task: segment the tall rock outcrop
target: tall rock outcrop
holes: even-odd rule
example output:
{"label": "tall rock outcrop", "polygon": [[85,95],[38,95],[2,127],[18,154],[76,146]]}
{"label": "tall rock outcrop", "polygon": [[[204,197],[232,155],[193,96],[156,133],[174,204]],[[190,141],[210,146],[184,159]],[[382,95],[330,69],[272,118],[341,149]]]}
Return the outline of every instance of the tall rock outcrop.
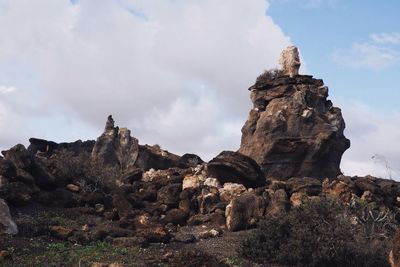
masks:
{"label": "tall rock outcrop", "polygon": [[133,167],[138,157],[139,149],[138,139],[130,136],[130,131],[126,128],[122,128],[114,127],[114,121],[111,115],[110,115],[107,120],[105,128],[102,134],[97,140],[93,148],[91,156],[93,160],[99,160],[107,164],[115,165],[118,164],[122,170],[127,170]]}
{"label": "tall rock outcrop", "polygon": [[250,112],[249,117],[242,129],[242,138],[239,152],[252,158],[259,164],[266,177],[284,179],[292,177],[313,177],[322,178],[327,177],[332,178],[340,174],[340,162],[344,151],[350,147],[350,142],[344,135],[345,124],[340,109],[333,106],[331,101],[327,100],[328,94],[328,87],[324,86],[323,81],[306,75],[296,75],[292,78],[281,71],[267,72],[259,77],[254,85],[250,87],[251,97],[253,108]]}

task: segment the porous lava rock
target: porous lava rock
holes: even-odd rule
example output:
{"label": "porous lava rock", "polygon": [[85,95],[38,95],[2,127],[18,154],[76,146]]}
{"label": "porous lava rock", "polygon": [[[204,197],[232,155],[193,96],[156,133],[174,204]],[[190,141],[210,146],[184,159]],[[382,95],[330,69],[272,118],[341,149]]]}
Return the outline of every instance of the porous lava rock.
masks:
{"label": "porous lava rock", "polygon": [[133,167],[137,159],[139,151],[139,147],[138,140],[135,138],[130,136],[130,131],[126,128],[122,128],[114,127],[114,121],[111,115],[109,115],[107,120],[105,128],[103,134],[99,137],[98,137],[94,147],[91,155],[93,160],[98,160],[105,163],[105,164],[116,165],[118,164],[122,170],[128,170]]}
{"label": "porous lava rock", "polygon": [[228,151],[222,151],[218,156],[214,158],[208,163],[207,168],[208,176],[216,178],[223,184],[228,182],[233,183],[237,183],[245,185],[247,187],[253,187],[251,188],[262,186],[266,184],[265,178],[259,166],[253,159],[238,152]]}
{"label": "porous lava rock", "polygon": [[260,166],[265,176],[269,178],[287,179],[291,177],[335,178],[341,173],[339,166],[344,151],[350,147],[350,142],[344,135],[345,124],[340,109],[333,106],[331,101],[327,100],[328,94],[328,89],[320,79],[315,79],[311,76],[303,75],[297,75],[292,78],[284,75],[268,79],[257,79],[256,84],[250,87],[253,108],[250,112],[248,119],[242,129],[242,137],[239,152],[254,159]]}

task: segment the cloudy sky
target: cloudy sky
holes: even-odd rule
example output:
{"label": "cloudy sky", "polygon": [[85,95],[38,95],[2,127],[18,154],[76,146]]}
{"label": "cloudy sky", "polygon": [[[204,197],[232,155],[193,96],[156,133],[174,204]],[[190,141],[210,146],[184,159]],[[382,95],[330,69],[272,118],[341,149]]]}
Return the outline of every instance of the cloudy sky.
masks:
{"label": "cloudy sky", "polygon": [[240,143],[240,130],[246,119],[251,105],[247,89],[263,70],[277,67],[279,52],[289,44],[298,45],[304,62],[302,72],[323,79],[330,89],[330,97],[336,106],[341,107],[347,124],[346,134],[353,146],[345,153],[342,163],[342,170],[349,175],[371,174],[384,177],[400,178],[400,114],[399,110],[400,86],[396,78],[400,76],[400,22],[398,18],[400,3],[396,0],[387,0],[384,5],[372,0],[282,0],[19,0],[0,0],[0,149],[5,149],[17,143],[27,144],[28,137],[37,137],[57,141],[68,141],[94,139],[102,132],[107,114],[112,114],[118,125],[128,127],[141,143],[158,144],[163,148],[179,154],[190,152],[198,154],[208,160],[223,150],[237,150]]}

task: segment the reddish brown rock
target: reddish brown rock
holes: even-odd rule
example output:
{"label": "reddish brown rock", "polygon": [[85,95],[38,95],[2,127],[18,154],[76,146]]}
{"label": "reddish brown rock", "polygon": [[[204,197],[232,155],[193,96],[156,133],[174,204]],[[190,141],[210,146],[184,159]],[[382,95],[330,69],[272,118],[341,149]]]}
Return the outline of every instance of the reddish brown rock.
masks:
{"label": "reddish brown rock", "polygon": [[285,179],[292,177],[334,178],[341,173],[339,167],[342,155],[350,145],[350,141],[346,139],[343,133],[345,126],[340,109],[332,106],[331,101],[327,100],[328,88],[324,85],[322,80],[315,79],[310,76],[299,75],[292,78],[281,76],[269,81],[258,81],[251,89],[251,97],[254,107],[250,112],[249,118],[242,129],[242,138],[239,152],[252,158],[259,164],[266,177],[271,177]]}

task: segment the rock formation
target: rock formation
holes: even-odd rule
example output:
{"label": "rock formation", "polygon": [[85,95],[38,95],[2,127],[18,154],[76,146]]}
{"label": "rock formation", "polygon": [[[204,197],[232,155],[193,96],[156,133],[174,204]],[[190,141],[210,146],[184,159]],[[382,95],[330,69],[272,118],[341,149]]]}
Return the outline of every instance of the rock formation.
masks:
{"label": "rock formation", "polygon": [[19,232],[17,226],[14,222],[11,217],[10,211],[8,206],[3,199],[0,198],[0,236],[3,234],[15,235]]}
{"label": "rock formation", "polygon": [[290,46],[283,50],[280,57],[280,63],[282,67],[283,73],[291,77],[297,76],[299,73],[299,69],[301,65],[300,60],[298,49],[298,48],[294,46]]}
{"label": "rock formation", "polygon": [[114,121],[111,115],[110,115],[107,120],[105,128],[103,133],[97,140],[93,149],[92,154],[92,159],[101,161],[107,164],[113,165],[118,164],[122,170],[127,170],[131,169],[134,165],[138,157],[139,149],[138,139],[130,136],[130,131],[126,128],[122,128],[114,127]]}
{"label": "rock formation", "polygon": [[339,167],[342,155],[350,145],[350,141],[346,139],[343,133],[345,125],[340,109],[332,106],[332,102],[328,99],[328,88],[324,85],[322,80],[315,79],[311,76],[302,75],[292,78],[282,75],[271,79],[258,79],[255,85],[250,87],[253,108],[250,112],[249,117],[242,129],[242,138],[239,152],[252,158],[258,163],[267,178],[274,177],[284,179],[292,177],[310,177],[321,178],[328,177],[333,178],[340,174]]}
{"label": "rock formation", "polygon": [[266,181],[264,176],[259,166],[253,159],[241,154],[237,152],[227,151],[222,151],[218,156],[214,158],[207,164],[208,172],[208,176],[211,177],[217,178],[222,184],[227,182],[238,183],[242,184],[248,187],[257,187],[265,185]]}

